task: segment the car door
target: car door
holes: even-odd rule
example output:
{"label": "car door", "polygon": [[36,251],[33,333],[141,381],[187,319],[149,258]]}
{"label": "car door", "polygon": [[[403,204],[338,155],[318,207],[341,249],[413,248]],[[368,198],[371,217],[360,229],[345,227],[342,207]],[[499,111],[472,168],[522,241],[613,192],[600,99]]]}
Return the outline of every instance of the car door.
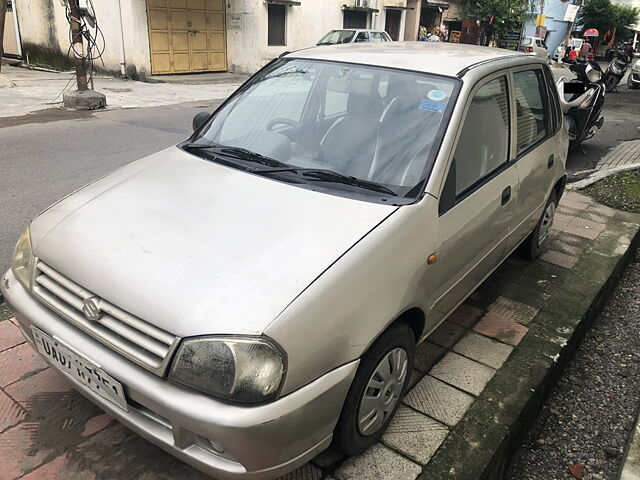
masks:
{"label": "car door", "polygon": [[537,39],[536,38],[534,47],[536,56],[540,58],[546,59],[546,50],[545,50],[543,45],[543,41],[539,39]]}
{"label": "car door", "polygon": [[512,237],[510,241],[510,249],[514,248],[535,228],[554,182],[556,173],[555,163],[563,160],[557,155],[560,150],[556,134],[561,126],[557,104],[550,97],[552,85],[548,85],[550,73],[546,77],[544,71],[546,67],[541,65],[530,65],[512,69],[511,73],[512,101],[512,109],[515,113],[514,155],[518,180],[518,191]]}
{"label": "car door", "polygon": [[506,253],[509,235],[516,204],[517,174],[515,166],[510,162],[511,150],[511,118],[507,72],[502,72],[483,79],[470,94],[453,157],[449,159],[449,166],[439,199],[439,215],[438,224],[440,243],[437,262],[430,268],[438,286],[431,312],[431,320],[437,322],[448,314],[473,291],[476,286],[499,265]]}

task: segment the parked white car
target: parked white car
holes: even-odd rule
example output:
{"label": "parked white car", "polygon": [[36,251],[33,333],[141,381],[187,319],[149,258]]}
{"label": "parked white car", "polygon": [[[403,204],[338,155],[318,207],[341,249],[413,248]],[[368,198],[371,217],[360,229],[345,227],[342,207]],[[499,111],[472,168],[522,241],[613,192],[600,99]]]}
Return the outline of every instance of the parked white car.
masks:
{"label": "parked white car", "polygon": [[281,56],[260,70],[211,114],[202,111],[194,118],[195,130],[189,139],[131,164],[84,187],[42,212],[24,229],[0,288],[28,342],[79,391],[109,414],[151,442],[219,480],[275,478],[297,468],[333,444],[347,454],[358,454],[378,440],[392,420],[410,382],[417,347],[517,248],[529,259],[539,256],[548,243],[555,211],[566,181],[565,166],[568,140],[551,71],[543,60],[513,51],[460,44],[416,42],[306,48]]}
{"label": "parked white car", "polygon": [[384,42],[391,42],[392,40],[390,36],[384,31],[361,29],[339,29],[328,32],[316,45],[330,45],[348,43]]}
{"label": "parked white car", "polygon": [[526,36],[522,38],[520,45],[520,51],[527,54],[534,55],[546,61],[549,57],[548,48],[544,40],[540,38]]}

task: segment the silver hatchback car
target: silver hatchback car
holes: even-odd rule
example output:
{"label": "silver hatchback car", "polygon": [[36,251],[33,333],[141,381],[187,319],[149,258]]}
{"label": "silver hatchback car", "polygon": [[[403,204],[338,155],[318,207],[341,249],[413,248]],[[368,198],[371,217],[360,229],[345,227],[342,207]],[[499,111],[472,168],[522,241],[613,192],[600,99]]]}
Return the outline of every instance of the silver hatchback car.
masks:
{"label": "silver hatchback car", "polygon": [[534,259],[545,245],[564,184],[568,141],[551,72],[542,60],[515,52],[464,45],[390,42],[315,48],[287,54],[265,66],[211,115],[197,115],[194,135],[187,141],[133,163],[75,192],[38,215],[19,237],[11,267],[3,277],[2,290],[28,341],[85,396],[130,428],[177,457],[220,479],[269,478],[289,472],[333,444],[350,455],[362,451],[381,436],[397,409],[413,368],[415,348],[515,249]]}

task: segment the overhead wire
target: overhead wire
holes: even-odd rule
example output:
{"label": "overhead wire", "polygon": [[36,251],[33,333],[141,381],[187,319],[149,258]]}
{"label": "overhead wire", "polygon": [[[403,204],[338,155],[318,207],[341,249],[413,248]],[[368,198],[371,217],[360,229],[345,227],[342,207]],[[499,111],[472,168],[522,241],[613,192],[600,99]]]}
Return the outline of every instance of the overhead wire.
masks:
{"label": "overhead wire", "polygon": [[[99,25],[92,0],[87,0],[88,7],[85,15],[80,15],[80,18],[73,17],[68,2],[65,5],[65,15],[69,24],[69,35],[70,49],[77,58],[82,58],[88,62],[89,70],[89,76],[88,80],[93,88],[94,72],[94,64],[96,60],[100,60],[104,68],[104,63],[102,57],[106,48],[106,43],[104,35]],[[81,27],[75,37],[71,27],[72,21],[76,21]],[[83,41],[86,46],[81,52],[76,49],[77,40]]]}
{"label": "overhead wire", "polygon": [[[88,80],[93,88],[94,73],[94,61],[100,60],[104,68],[104,63],[102,57],[106,48],[106,43],[104,35],[98,23],[92,0],[88,0],[88,4],[89,8],[87,13],[91,20],[87,20],[87,16],[82,14],[80,19],[73,17],[68,2],[65,3],[65,16],[69,24],[69,40],[70,44],[67,53],[68,57],[71,51],[77,58],[82,58],[89,63],[89,76]],[[77,50],[75,46],[76,42],[72,31],[71,24],[72,20],[76,20],[80,26],[79,36],[86,41],[86,52]],[[76,77],[72,75],[58,95],[49,102],[45,102],[46,105],[61,103],[61,101],[55,102],[58,98],[71,88],[71,83]]]}

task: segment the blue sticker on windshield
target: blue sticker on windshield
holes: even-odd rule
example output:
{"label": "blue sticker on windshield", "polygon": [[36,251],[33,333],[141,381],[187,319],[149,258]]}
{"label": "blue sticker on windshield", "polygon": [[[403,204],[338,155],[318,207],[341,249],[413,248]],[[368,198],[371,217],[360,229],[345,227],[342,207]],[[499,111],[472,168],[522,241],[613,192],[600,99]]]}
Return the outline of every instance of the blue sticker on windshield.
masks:
{"label": "blue sticker on windshield", "polygon": [[427,96],[429,100],[440,102],[446,99],[446,94],[444,91],[435,89],[428,92]]}
{"label": "blue sticker on windshield", "polygon": [[422,99],[420,103],[418,108],[421,110],[435,112],[443,112],[445,108],[445,104],[440,102],[427,99]]}

